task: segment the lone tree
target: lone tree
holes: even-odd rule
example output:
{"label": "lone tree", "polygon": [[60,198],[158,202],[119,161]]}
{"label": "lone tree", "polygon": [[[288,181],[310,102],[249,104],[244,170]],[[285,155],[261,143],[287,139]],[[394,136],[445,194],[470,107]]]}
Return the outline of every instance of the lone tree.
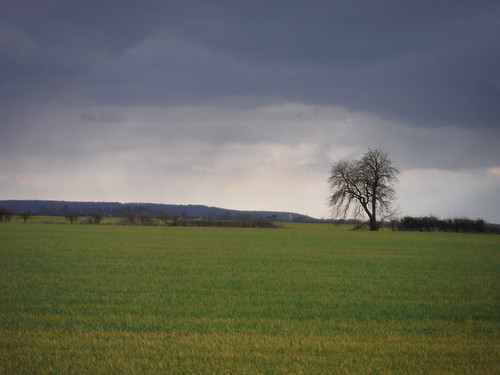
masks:
{"label": "lone tree", "polygon": [[363,212],[369,217],[370,231],[378,231],[378,217],[391,213],[391,203],[395,198],[395,191],[393,187],[397,179],[399,172],[386,152],[380,149],[369,150],[358,160],[350,161],[341,161],[332,166],[331,173],[328,180],[332,195],[329,199],[329,203],[335,216],[345,218],[350,211],[357,216]]}
{"label": "lone tree", "polygon": [[24,221],[25,225],[26,224],[28,220],[32,217],[32,214],[28,211],[26,212],[24,212],[20,214],[20,216]]}

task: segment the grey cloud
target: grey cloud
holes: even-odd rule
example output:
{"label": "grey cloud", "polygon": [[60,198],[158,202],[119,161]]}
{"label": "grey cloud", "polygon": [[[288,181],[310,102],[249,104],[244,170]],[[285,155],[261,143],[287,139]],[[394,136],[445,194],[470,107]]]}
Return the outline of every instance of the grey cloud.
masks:
{"label": "grey cloud", "polygon": [[81,114],[80,115],[80,120],[87,122],[104,122],[121,123],[126,121],[122,116],[112,113],[106,112],[97,114],[95,113],[85,112]]}
{"label": "grey cloud", "polygon": [[36,4],[20,1],[8,4],[2,13],[3,44],[6,48],[2,60],[2,97],[64,96],[71,92],[75,100],[88,100],[117,105],[240,104],[255,105],[293,101],[314,104],[343,106],[352,110],[376,113],[383,117],[412,124],[431,126],[458,124],[462,126],[496,127],[500,116],[499,57],[500,27],[497,20],[500,15],[500,7],[495,1],[436,1],[431,3],[391,1],[374,2],[328,1],[305,2],[297,1],[257,2],[207,1],[124,1],[119,4],[108,1],[54,1]]}
{"label": "grey cloud", "polygon": [[315,169],[327,171],[332,160],[330,155],[338,149],[351,148],[353,157],[370,147],[381,147],[387,149],[401,168],[436,168],[453,169],[490,167],[497,165],[500,129],[485,129],[481,131],[466,128],[442,127],[437,129],[426,127],[421,128],[383,120],[364,113],[351,112],[338,107],[313,106],[289,103],[289,104],[251,108],[234,108],[210,106],[191,106],[159,108],[139,107],[120,108],[114,107],[90,108],[81,112],[78,108],[63,110],[56,108],[50,111],[31,111],[24,116],[21,127],[2,128],[0,155],[8,159],[22,151],[27,155],[48,155],[52,158],[79,159],[90,153],[94,154],[130,151],[151,150],[156,153],[167,153],[178,144],[202,143],[215,150],[227,144],[252,145],[262,143],[284,144],[294,147],[304,143],[317,147]]}

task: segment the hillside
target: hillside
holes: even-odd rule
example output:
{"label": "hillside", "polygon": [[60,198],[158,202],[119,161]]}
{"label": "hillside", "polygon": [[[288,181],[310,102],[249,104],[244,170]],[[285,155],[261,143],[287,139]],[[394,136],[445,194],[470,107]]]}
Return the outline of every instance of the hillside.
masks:
{"label": "hillside", "polygon": [[27,212],[36,215],[61,216],[70,213],[75,213],[82,216],[88,216],[97,213],[110,217],[122,217],[147,213],[155,217],[166,216],[181,216],[185,218],[196,218],[226,220],[237,219],[253,220],[262,219],[277,221],[310,222],[317,221],[314,218],[296,213],[275,211],[249,211],[229,209],[199,205],[187,205],[144,203],[94,202],[61,201],[45,200],[0,200],[0,207],[10,209],[16,214]]}

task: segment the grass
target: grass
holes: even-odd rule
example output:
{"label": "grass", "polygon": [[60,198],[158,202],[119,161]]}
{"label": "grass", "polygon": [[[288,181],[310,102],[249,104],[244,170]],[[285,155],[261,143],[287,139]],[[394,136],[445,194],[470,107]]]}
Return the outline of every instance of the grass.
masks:
{"label": "grass", "polygon": [[381,232],[352,232],[342,227],[314,224],[287,224],[284,229],[208,228],[59,225],[2,223],[0,230],[0,374],[281,374],[499,374],[500,236],[439,233]]}

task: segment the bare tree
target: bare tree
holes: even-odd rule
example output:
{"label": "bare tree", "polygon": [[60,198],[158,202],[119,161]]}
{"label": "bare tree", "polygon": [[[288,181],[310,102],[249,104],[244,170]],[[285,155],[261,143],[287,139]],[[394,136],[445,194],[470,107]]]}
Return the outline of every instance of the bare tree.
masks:
{"label": "bare tree", "polygon": [[90,224],[100,224],[101,221],[103,217],[103,215],[99,213],[94,213],[94,214],[90,216],[89,221]]}
{"label": "bare tree", "polygon": [[75,213],[68,213],[64,215],[66,219],[67,220],[72,224],[78,220],[79,215]]}
{"label": "bare tree", "polygon": [[393,166],[393,162],[385,151],[378,149],[373,150],[369,149],[359,160],[349,161],[341,161],[332,166],[331,173],[328,180],[332,195],[329,199],[329,203],[335,216],[345,218],[351,212],[358,216],[363,212],[368,216],[371,231],[378,230],[378,218],[391,213],[391,204],[395,197],[394,185],[397,181],[398,169]]}
{"label": "bare tree", "polygon": [[24,223],[28,223],[27,222],[32,216],[32,214],[28,211],[26,212],[24,212],[20,214],[20,216],[24,221]]}

